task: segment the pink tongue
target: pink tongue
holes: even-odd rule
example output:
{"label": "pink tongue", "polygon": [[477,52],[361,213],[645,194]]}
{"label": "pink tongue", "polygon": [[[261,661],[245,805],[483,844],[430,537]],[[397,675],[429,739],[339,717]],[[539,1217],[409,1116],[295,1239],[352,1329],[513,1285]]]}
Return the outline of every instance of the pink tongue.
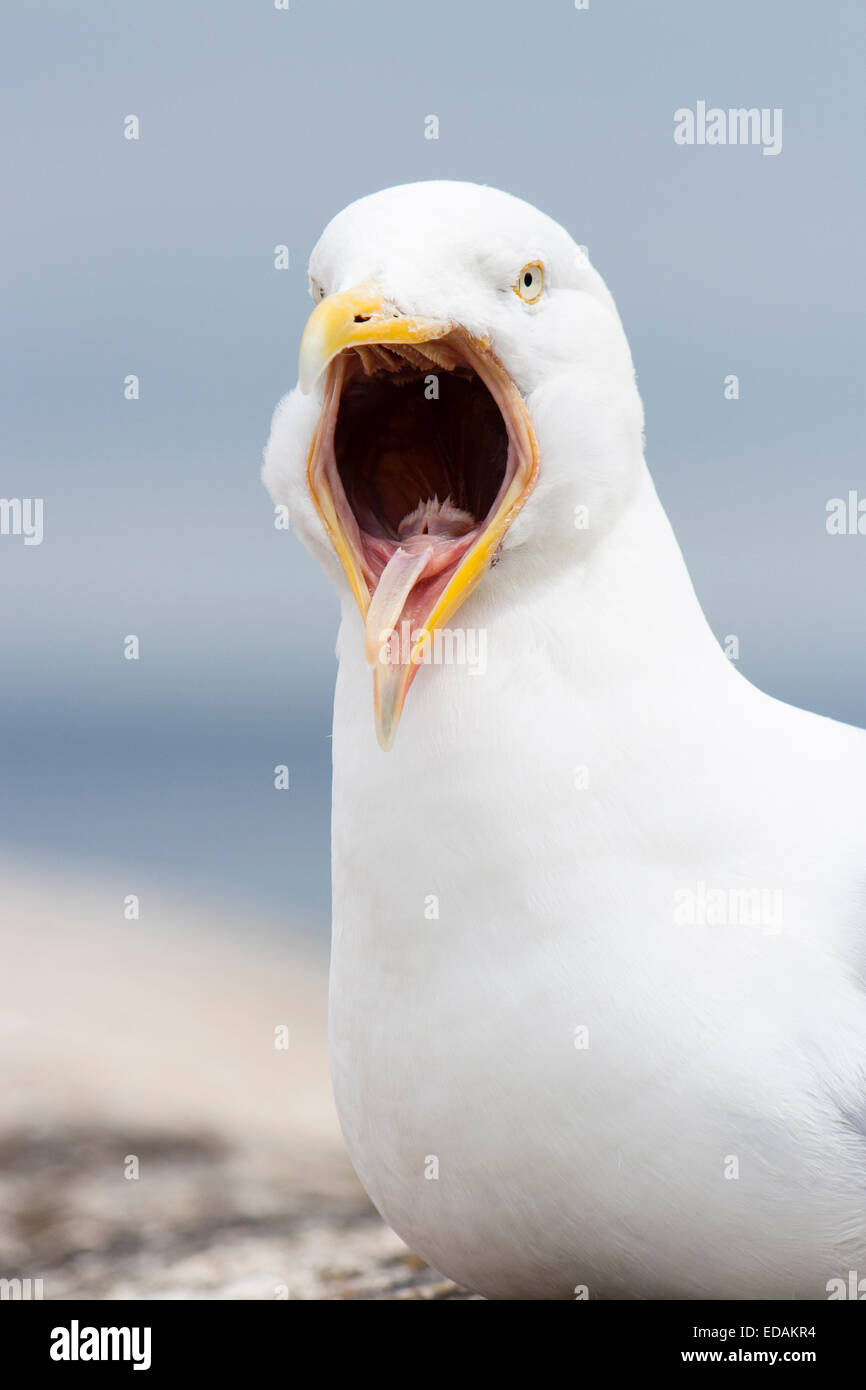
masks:
{"label": "pink tongue", "polygon": [[423,580],[433,580],[459,561],[471,544],[476,531],[472,516],[452,503],[449,497],[442,503],[435,497],[423,501],[401,521],[398,528],[399,544],[385,563],[367,613],[365,632],[365,650],[367,662],[377,670],[384,660],[394,667],[392,655],[383,650],[406,609],[412,590]]}
{"label": "pink tongue", "polygon": [[382,573],[367,612],[365,632],[365,650],[367,663],[374,668],[379,661],[382,649],[396,626],[410,593],[429,567],[435,548],[429,544],[410,552],[399,546],[391,557]]}

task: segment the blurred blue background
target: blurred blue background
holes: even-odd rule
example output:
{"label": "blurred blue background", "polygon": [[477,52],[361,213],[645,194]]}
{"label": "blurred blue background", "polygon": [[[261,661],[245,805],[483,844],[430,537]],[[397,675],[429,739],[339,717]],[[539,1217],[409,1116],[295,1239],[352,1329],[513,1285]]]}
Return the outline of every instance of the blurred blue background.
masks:
{"label": "blurred blue background", "polygon": [[[715,633],[738,635],[742,671],[778,697],[866,725],[866,646],[863,621],[866,538],[827,536],[826,500],[866,486],[864,459],[864,13],[861,1],[741,0],[701,7],[688,0],[595,0],[582,12],[569,0],[440,0],[429,6],[397,0],[293,0],[287,13],[268,0],[69,0],[6,6],[2,37],[3,241],[2,495],[45,498],[44,544],[0,536],[3,784],[0,837],[20,852],[110,872],[124,893],[145,881],[319,931],[328,918],[329,733],[337,607],[329,587],[291,534],[276,531],[258,470],[273,405],[296,378],[296,347],[307,312],[306,258],[325,222],[349,201],[380,186],[427,177],[473,178],[522,195],[564,223],[609,282],[629,333],[647,413],[648,458]],[[710,105],[783,108],[783,152],[773,159],[756,148],[675,146],[672,113],[702,98]],[[140,661],[122,659],[125,634],[140,636]],[[273,766],[290,766],[290,791],[274,791]],[[124,400],[124,377],[140,376],[140,400]],[[126,115],[140,117],[140,141],[123,139]],[[740,376],[740,400],[723,398],[726,374]],[[274,269],[274,246],[290,246],[290,269]],[[424,117],[439,116],[440,140],[424,139]]]}

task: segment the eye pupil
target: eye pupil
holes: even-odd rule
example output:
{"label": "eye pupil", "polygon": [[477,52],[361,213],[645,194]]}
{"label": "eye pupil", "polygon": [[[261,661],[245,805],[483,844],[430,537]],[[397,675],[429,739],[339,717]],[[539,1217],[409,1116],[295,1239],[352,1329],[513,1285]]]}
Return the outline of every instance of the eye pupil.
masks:
{"label": "eye pupil", "polygon": [[526,288],[530,287],[532,283],[532,275],[527,272],[524,276],[524,284]]}

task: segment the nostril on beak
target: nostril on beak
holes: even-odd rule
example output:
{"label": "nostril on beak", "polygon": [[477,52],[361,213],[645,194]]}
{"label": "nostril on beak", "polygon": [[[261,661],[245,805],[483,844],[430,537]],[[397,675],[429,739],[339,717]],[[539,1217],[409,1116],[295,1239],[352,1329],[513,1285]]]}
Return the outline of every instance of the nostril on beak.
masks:
{"label": "nostril on beak", "polygon": [[373,315],[366,315],[358,314],[354,316],[354,323],[359,324],[368,322]]}

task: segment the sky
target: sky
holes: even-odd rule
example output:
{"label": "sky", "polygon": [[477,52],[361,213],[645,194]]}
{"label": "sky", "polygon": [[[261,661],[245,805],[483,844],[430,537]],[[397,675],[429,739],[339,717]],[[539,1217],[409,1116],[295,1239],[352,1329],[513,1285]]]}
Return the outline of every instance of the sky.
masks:
{"label": "sky", "polygon": [[[608,0],[408,4],[403,0],[210,0],[7,4],[2,21],[2,340],[0,496],[43,499],[43,543],[0,534],[0,715],[5,753],[0,836],[13,850],[107,873],[123,894],[149,882],[321,933],[327,928],[330,723],[338,604],[327,582],[292,534],[278,530],[258,475],[272,408],[296,380],[297,344],[310,307],[305,262],[326,221],[354,198],[397,182],[446,176],[496,185],[527,199],[565,225],[609,283],[628,333],[646,411],[647,459],[714,632],[738,637],[740,669],[774,696],[866,726],[865,536],[827,534],[827,502],[855,491],[864,500],[864,10],[859,1],[735,0],[711,7],[688,0]],[[781,110],[781,149],[676,143],[674,113],[697,106]],[[274,789],[274,766],[289,767],[289,789]],[[127,635],[139,637],[139,660],[123,658]],[[289,269],[274,268],[277,245],[289,247]],[[428,115],[438,116],[438,140],[424,138]],[[128,116],[138,116],[138,140],[124,138]],[[124,397],[128,376],[138,376],[138,400]],[[738,377],[739,399],[726,399],[724,382]]]}

